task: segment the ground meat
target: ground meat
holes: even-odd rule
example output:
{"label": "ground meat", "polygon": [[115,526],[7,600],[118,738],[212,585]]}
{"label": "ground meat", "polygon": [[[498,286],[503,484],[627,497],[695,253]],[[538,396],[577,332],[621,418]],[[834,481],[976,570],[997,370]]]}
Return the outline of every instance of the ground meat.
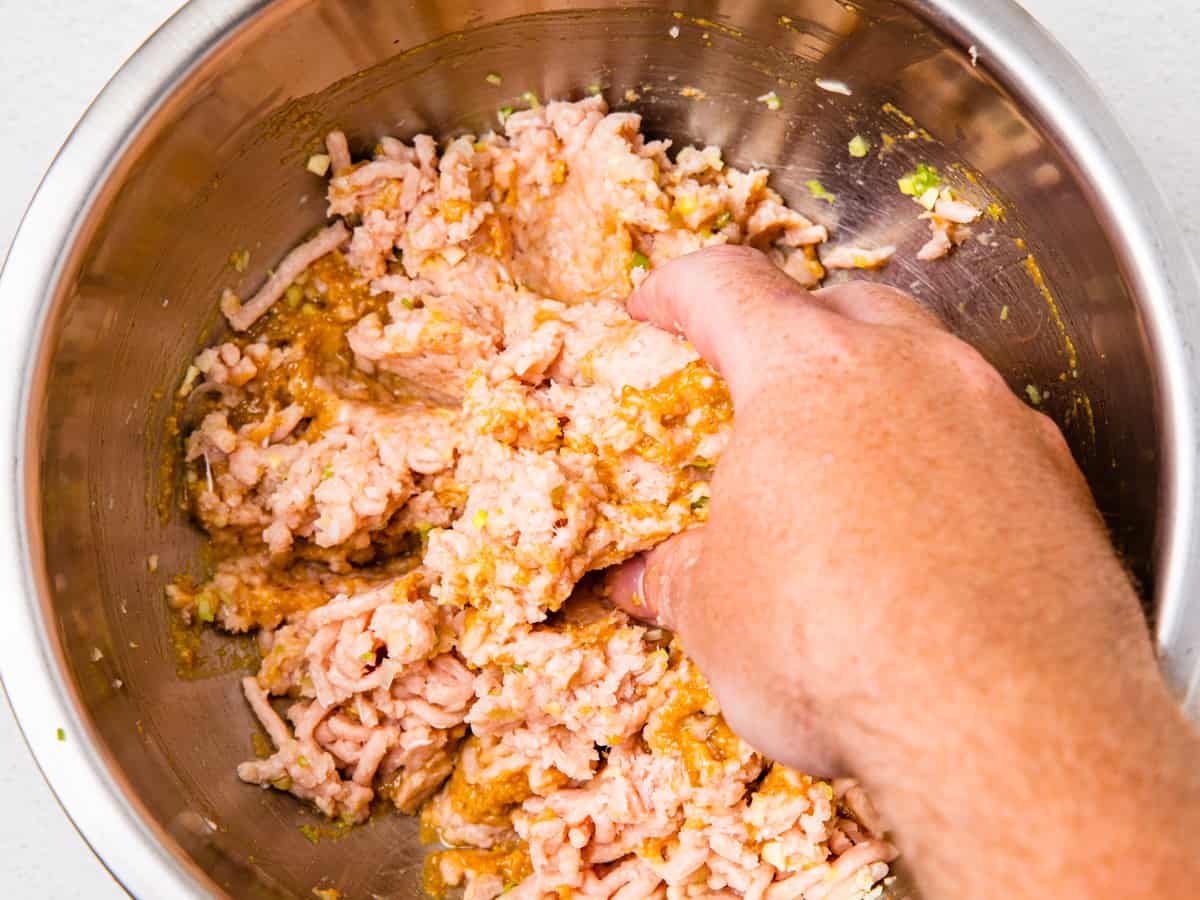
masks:
{"label": "ground meat", "polygon": [[[685,341],[628,317],[623,298],[652,267],[706,245],[740,241],[760,247],[802,284],[816,285],[824,273],[817,250],[828,234],[770,189],[766,170],[730,170],[716,147],[684,148],[672,160],[667,142],[644,140],[634,113],[608,114],[600,97],[513,114],[503,135],[455,138],[440,155],[432,138],[381,139],[374,158],[354,164],[340,132],[329,136],[329,214],[343,217],[289,254],[246,306],[227,296],[225,310],[238,335],[198,355],[182,393],[192,424],[185,442],[189,501],[219,560],[207,581],[176,580],[169,597],[180,614],[234,631],[257,630],[263,666],[241,686],[275,750],[237,769],[246,782],[290,792],[330,816],[357,823],[380,794],[455,847],[430,856],[425,881],[432,892],[462,884],[469,899],[562,897],[565,890],[606,898],[731,896],[834,900],[873,892],[894,855],[865,793],[854,782],[827,783],[767,762],[729,730],[707,684],[672,637],[608,607],[590,575],[705,520],[711,475],[733,427],[726,386]],[[837,249],[824,257],[828,266],[881,265],[892,251]],[[948,223],[969,221],[969,211],[948,201],[933,212]],[[286,698],[283,717],[268,700]]]}

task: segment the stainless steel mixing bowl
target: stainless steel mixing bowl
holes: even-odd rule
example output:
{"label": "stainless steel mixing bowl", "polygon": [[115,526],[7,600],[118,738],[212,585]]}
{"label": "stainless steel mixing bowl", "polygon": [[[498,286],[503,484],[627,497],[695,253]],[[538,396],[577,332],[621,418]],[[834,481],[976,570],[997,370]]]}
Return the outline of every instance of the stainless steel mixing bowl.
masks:
{"label": "stainless steel mixing bowl", "polygon": [[[327,127],[343,126],[361,151],[379,134],[487,128],[497,108],[528,88],[545,97],[578,96],[594,82],[620,107],[626,89],[637,90],[648,131],[681,140],[719,143],[736,165],[767,164],[788,199],[850,237],[898,242],[901,252],[881,277],[915,292],[998,365],[1019,392],[1034,384],[1065,431],[1153,611],[1168,674],[1184,697],[1193,679],[1200,618],[1188,601],[1197,586],[1195,500],[1194,274],[1158,196],[1113,121],[1071,61],[1023,12],[1005,0],[813,0],[661,3],[590,0],[586,9],[559,2],[399,2],[395,0],[195,0],[143,47],[95,102],[49,172],[12,249],[0,287],[8,358],[27,358],[20,395],[4,406],[17,494],[0,523],[21,570],[10,574],[0,656],[6,689],[37,758],[74,821],[116,876],[141,898],[190,897],[224,891],[240,897],[307,896],[314,885],[335,884],[349,897],[413,897],[420,854],[412,821],[391,815],[339,839],[310,844],[297,826],[316,822],[288,797],[238,784],[232,767],[250,754],[251,716],[237,695],[237,655],[211,651],[204,678],[177,679],[161,589],[171,574],[194,566],[198,537],[182,520],[161,521],[155,507],[162,421],[189,355],[215,331],[214,299],[225,284],[249,286],[322,215],[321,185],[302,166]],[[1006,218],[985,224],[951,259],[927,266],[911,258],[923,234],[894,179],[920,160],[935,164],[972,196],[1001,204]],[[832,207],[815,201],[802,185],[815,176],[839,197]],[[866,160],[850,159],[845,144],[860,132],[877,148]],[[251,269],[240,277],[226,265],[231,249],[250,248]],[[850,96],[819,89],[817,77],[846,81]],[[777,112],[754,100],[771,89],[782,99]],[[500,89],[484,80],[490,70],[504,74]],[[884,131],[897,142],[880,154]]]}

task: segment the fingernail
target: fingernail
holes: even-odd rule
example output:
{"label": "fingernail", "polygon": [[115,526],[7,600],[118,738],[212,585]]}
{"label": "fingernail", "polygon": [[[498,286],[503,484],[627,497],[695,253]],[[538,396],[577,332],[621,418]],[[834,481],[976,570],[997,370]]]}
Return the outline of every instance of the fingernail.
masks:
{"label": "fingernail", "polygon": [[648,618],[652,613],[647,604],[644,583],[646,564],[644,556],[639,555],[610,570],[606,580],[606,585],[610,601],[619,608],[638,618]]}

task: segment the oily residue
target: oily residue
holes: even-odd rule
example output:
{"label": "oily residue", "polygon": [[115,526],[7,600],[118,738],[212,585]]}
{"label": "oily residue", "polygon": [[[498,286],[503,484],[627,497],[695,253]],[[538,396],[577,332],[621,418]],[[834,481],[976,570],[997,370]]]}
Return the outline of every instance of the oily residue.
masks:
{"label": "oily residue", "polygon": [[168,633],[175,665],[176,676],[182,680],[192,681],[213,678],[234,672],[253,673],[261,666],[262,660],[257,644],[251,635],[221,635],[211,629],[202,628],[202,622],[186,623],[179,615],[171,614],[168,618]]}
{"label": "oily residue", "polygon": [[1067,421],[1081,421],[1085,423],[1093,448],[1096,442],[1096,430],[1093,406],[1089,396],[1080,390],[1071,390],[1071,407],[1067,413]]}
{"label": "oily residue", "polygon": [[[918,124],[913,117],[889,101],[880,106],[882,112],[893,116],[908,126],[910,130],[906,133],[900,135],[900,139],[910,141],[919,139],[931,143],[936,143],[936,140],[928,130]],[[884,141],[886,147],[897,139],[892,137],[890,141]]]}
{"label": "oily residue", "polygon": [[909,115],[899,108],[890,102],[886,102],[881,106],[881,110],[885,113],[893,115],[911,127],[916,127],[916,123],[913,117]]}
{"label": "oily residue", "polygon": [[1067,359],[1068,369],[1072,377],[1078,377],[1078,356],[1076,348],[1060,312],[1057,304],[1046,283],[1043,275],[1037,263],[1032,254],[1027,254],[1023,263],[1031,279],[1043,297],[1062,340]]}
{"label": "oily residue", "polygon": [[728,35],[739,38],[743,36],[743,32],[735,28],[706,18],[691,16],[685,13],[675,10],[672,14],[675,19],[680,20],[704,29],[719,31]]}

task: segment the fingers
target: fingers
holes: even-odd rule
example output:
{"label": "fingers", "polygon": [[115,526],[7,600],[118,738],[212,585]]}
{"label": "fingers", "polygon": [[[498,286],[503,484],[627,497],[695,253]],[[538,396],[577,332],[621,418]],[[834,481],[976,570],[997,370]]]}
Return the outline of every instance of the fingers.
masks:
{"label": "fingers", "polygon": [[862,281],[851,281],[834,286],[819,289],[812,294],[813,298],[838,314],[865,323],[919,329],[945,331],[945,325],[932,313],[903,291],[881,283]]}
{"label": "fingers", "polygon": [[612,570],[607,577],[609,599],[616,606],[638,619],[678,631],[683,607],[689,601],[691,572],[700,560],[703,532],[699,529],[693,529],[670,538],[652,550],[637,556]]}
{"label": "fingers", "polygon": [[939,320],[900,290],[872,282],[856,281],[809,293],[772,263],[763,253],[745,246],[725,245],[709,248],[674,259],[653,272],[630,297],[626,306],[633,316],[685,336],[728,383],[735,400],[750,391],[773,358],[795,360],[798,352],[827,345],[812,338],[831,323],[829,314],[867,324],[884,325],[924,330],[945,330]]}
{"label": "fingers", "polygon": [[727,245],[710,248],[672,260],[652,273],[626,302],[630,315],[686,337],[703,357],[721,373],[736,398],[755,380],[764,352],[803,328],[802,311],[818,309],[806,290],[771,263],[764,254],[745,246]]}

